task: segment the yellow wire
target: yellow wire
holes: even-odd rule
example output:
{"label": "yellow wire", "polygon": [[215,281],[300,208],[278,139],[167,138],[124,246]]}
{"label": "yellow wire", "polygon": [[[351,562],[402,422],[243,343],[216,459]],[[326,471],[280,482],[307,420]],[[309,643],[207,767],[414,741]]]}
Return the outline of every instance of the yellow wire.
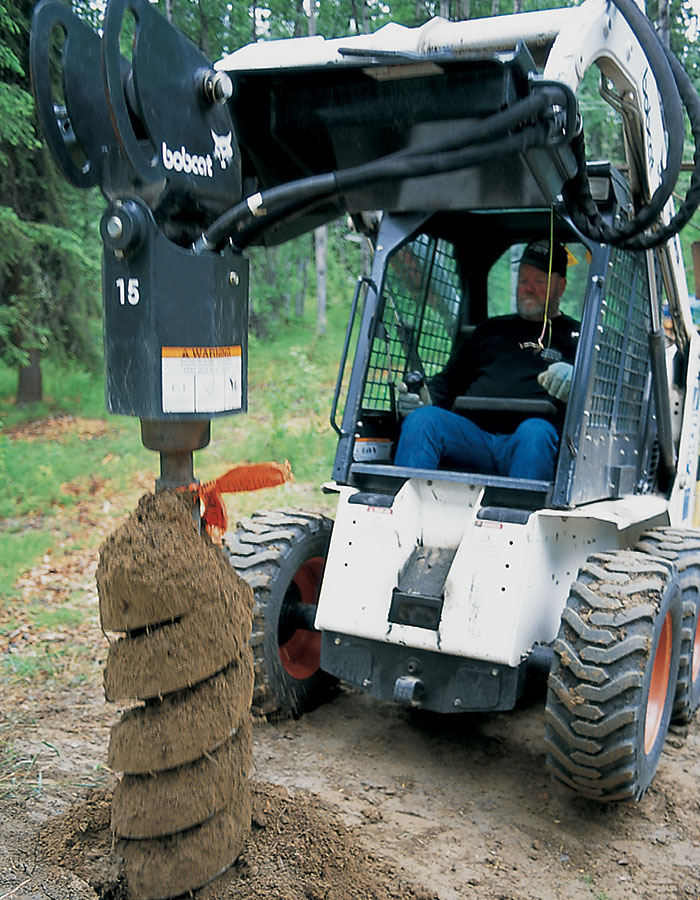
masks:
{"label": "yellow wire", "polygon": [[550,295],[553,260],[553,245],[554,223],[553,204],[550,208],[550,228],[549,251],[548,278],[544,314],[543,328],[537,342],[540,348],[544,349],[543,340],[546,332],[549,331],[548,342],[548,348],[551,344],[551,321],[548,320],[548,310]]}

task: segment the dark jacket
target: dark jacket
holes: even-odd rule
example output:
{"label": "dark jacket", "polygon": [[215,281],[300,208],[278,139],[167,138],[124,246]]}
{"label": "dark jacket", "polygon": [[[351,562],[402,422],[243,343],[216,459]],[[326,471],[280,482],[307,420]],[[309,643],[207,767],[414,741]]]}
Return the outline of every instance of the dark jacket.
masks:
{"label": "dark jacket", "polygon": [[[477,397],[506,397],[528,399],[552,399],[537,381],[537,376],[552,363],[536,349],[522,345],[535,344],[542,331],[542,323],[529,321],[515,314],[488,319],[478,326],[470,336],[465,339],[444,370],[428,381],[432,402],[436,405],[450,410],[456,397],[463,395]],[[562,314],[551,320],[551,327],[545,334],[543,341],[545,347],[559,352],[563,361],[574,363],[579,325],[574,319]],[[526,416],[519,414],[510,415],[487,413],[475,413],[470,411],[463,413],[482,427],[494,433],[511,433]],[[565,409],[564,405],[555,402],[559,411],[550,417],[560,428]]]}

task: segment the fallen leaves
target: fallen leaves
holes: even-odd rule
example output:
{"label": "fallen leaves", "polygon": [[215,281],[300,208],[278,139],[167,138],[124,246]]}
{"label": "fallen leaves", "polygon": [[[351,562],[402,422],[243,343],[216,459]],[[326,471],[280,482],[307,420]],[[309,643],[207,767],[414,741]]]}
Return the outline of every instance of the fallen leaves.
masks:
{"label": "fallen leaves", "polygon": [[106,484],[106,479],[92,476],[87,479],[81,478],[76,478],[69,482],[65,482],[61,484],[61,492],[66,495],[77,497],[88,495],[93,497],[103,490]]}
{"label": "fallen leaves", "polygon": [[[104,652],[104,641],[99,622],[99,609],[95,575],[99,554],[97,543],[114,528],[116,518],[97,511],[94,500],[81,502],[71,510],[71,515],[62,519],[64,531],[57,534],[53,549],[44,555],[39,563],[23,573],[15,582],[13,595],[0,604],[0,659],[7,674],[5,681],[33,683],[56,677],[69,679],[82,676]],[[96,545],[81,548],[87,534]]]}
{"label": "fallen leaves", "polygon": [[6,432],[11,441],[19,440],[30,441],[44,440],[48,441],[58,439],[68,434],[81,440],[90,440],[94,438],[104,436],[109,430],[109,425],[107,421],[100,419],[90,419],[65,415],[63,416],[50,416],[9,428]]}

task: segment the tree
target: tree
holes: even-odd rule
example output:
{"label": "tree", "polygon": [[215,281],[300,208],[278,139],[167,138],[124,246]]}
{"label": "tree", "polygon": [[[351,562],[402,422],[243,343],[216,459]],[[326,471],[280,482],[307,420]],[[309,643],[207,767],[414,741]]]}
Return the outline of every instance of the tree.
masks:
{"label": "tree", "polygon": [[38,141],[28,75],[28,40],[31,3],[26,0],[11,3],[0,1],[0,197],[0,354],[5,361],[18,366],[18,404],[41,400],[41,352],[50,348],[89,363],[96,361],[95,330],[89,326],[98,322],[99,245],[96,234],[91,236],[88,223],[93,222],[98,209],[68,187],[50,162],[48,153]]}
{"label": "tree", "polygon": [[328,226],[324,225],[314,230],[314,240],[316,271],[317,299],[317,329],[319,334],[325,334],[327,327],[327,271],[328,249]]}

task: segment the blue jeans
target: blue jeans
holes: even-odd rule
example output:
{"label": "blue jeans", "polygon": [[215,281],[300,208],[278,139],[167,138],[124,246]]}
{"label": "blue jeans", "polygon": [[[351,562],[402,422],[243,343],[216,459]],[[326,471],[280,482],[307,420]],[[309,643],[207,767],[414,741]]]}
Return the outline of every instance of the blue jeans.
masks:
{"label": "blue jeans", "polygon": [[394,462],[398,466],[426,469],[436,469],[440,467],[465,469],[480,473],[549,481],[553,479],[559,438],[556,429],[549,421],[539,418],[529,418],[523,421],[512,434],[494,434],[484,431],[467,418],[436,406],[427,406],[415,410],[404,420]]}

